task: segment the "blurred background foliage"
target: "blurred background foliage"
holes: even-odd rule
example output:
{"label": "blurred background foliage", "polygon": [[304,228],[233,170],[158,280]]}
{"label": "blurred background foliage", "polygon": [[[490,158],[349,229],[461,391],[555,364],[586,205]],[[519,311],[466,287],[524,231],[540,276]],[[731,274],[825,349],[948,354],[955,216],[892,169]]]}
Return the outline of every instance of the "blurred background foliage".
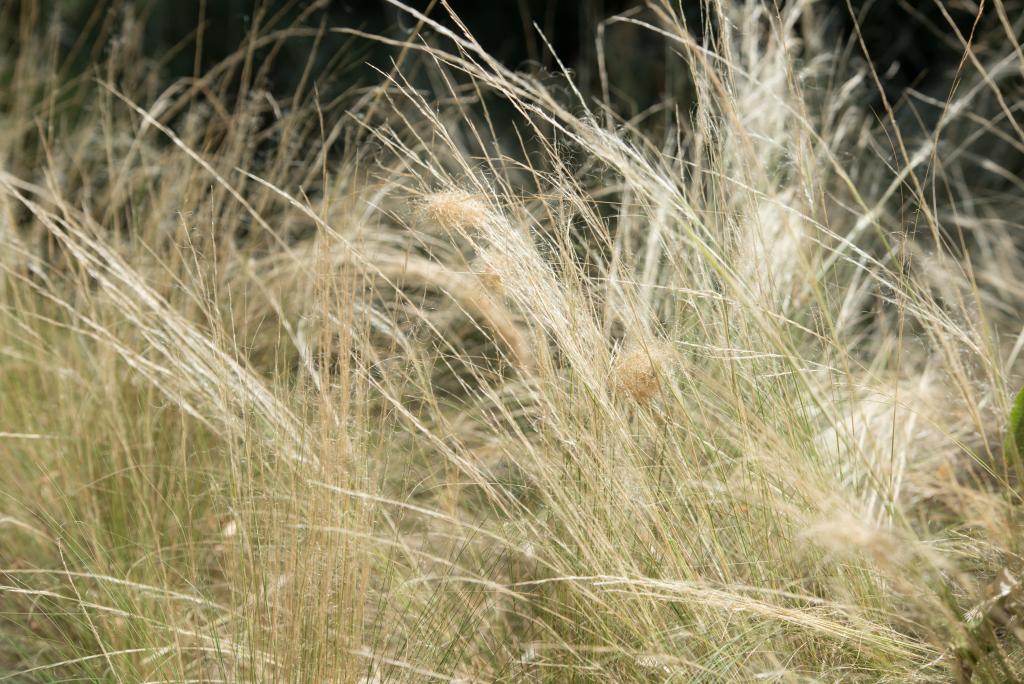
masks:
{"label": "blurred background foliage", "polygon": [[[188,108],[173,108],[163,119],[177,129],[196,102],[211,105],[228,121],[227,110],[239,111],[239,96],[260,98],[266,106],[252,130],[267,132],[282,114],[318,99],[327,128],[346,115],[367,119],[367,97],[377,98],[382,79],[400,62],[402,79],[423,92],[438,94],[447,88],[425,61],[402,52],[401,41],[450,47],[448,41],[388,0],[0,0],[0,85],[17,79],[1,56],[20,54],[19,42],[30,41],[51,46],[48,62],[63,65],[49,80],[65,83],[51,108],[52,89],[41,83],[36,93],[20,93],[71,126],[97,79],[109,82],[148,108],[164,93],[191,91]],[[683,16],[693,35],[711,48],[718,27],[707,25],[706,0],[404,0],[458,34],[463,31],[449,13],[449,7],[483,48],[505,65],[538,78],[570,108],[578,106],[559,68],[570,69],[574,85],[591,101],[605,98],[620,120],[641,127],[654,138],[670,139],[674,112],[690,110],[696,100],[686,63],[675,55],[680,49],[638,23],[659,24],[656,9]],[[981,55],[986,41],[998,49],[1004,36],[995,11],[985,11],[975,25],[979,7],[971,0],[926,1],[820,0],[805,3],[793,50],[797,61],[831,54],[827,69],[813,71],[835,85],[861,71],[865,61],[856,26],[905,137],[927,140],[943,110],[921,105],[914,92],[939,103],[950,98],[966,38],[972,36]],[[489,98],[490,120],[505,152],[519,158],[526,151],[511,123],[515,117],[507,101]],[[1024,157],[990,134],[970,143],[977,159],[993,159],[1010,172],[1024,174]],[[889,126],[882,99],[872,85],[860,103],[882,126]],[[34,136],[26,129],[12,168],[32,165]],[[788,0],[713,0],[757,5],[768,21],[773,9]],[[331,156],[356,148],[342,138],[329,146]],[[260,136],[260,155],[278,143],[272,134]],[[599,69],[603,55],[610,92],[602,93]],[[895,148],[873,151],[893,163]],[[306,131],[309,143],[319,144],[319,131]],[[1008,181],[996,179],[992,190],[1005,191]]]}
{"label": "blurred background foliage", "polygon": [[[447,45],[430,26],[417,25],[416,18],[387,0],[0,0],[0,54],[18,54],[18,43],[43,34],[62,69],[52,78],[70,82],[78,75],[77,87],[64,87],[60,108],[66,117],[77,110],[94,77],[109,81],[148,106],[175,84],[216,74],[214,93],[208,87],[203,95],[219,110],[237,109],[239,95],[264,97],[283,111],[317,97],[328,125],[346,112],[362,119],[364,110],[355,104],[401,62],[401,78],[424,92],[438,93],[446,88],[422,59],[410,58],[396,42]],[[487,52],[512,69],[530,73],[575,107],[568,85],[558,73],[562,65],[571,71],[573,83],[588,99],[605,98],[620,120],[643,126],[656,137],[669,135],[673,110],[688,110],[695,101],[687,65],[675,56],[679,49],[639,23],[659,24],[655,9],[683,16],[694,37],[710,47],[718,28],[708,24],[707,0],[405,0],[408,4],[456,33],[462,33],[449,8]],[[928,138],[942,112],[940,107],[919,107],[921,100],[946,101],[954,90],[966,40],[972,39],[983,56],[986,41],[998,48],[1004,36],[995,10],[982,12],[973,0],[921,2],[858,0],[820,0],[806,3],[793,49],[796,60],[832,54],[828,69],[816,73],[836,84],[862,70],[866,48],[900,128],[908,138]],[[987,135],[988,142],[972,143],[979,158],[995,158],[1011,172],[1024,171],[1021,155]],[[488,102],[498,138],[517,146],[508,104],[498,99]],[[889,126],[882,97],[872,86],[861,104],[885,126]],[[107,67],[140,60],[143,67],[127,80]],[[786,0],[755,0],[767,18]],[[603,55],[610,91],[602,94],[599,67]],[[331,154],[347,149],[346,141],[338,141]],[[0,63],[0,83],[11,76]],[[875,151],[892,162],[893,150]],[[747,4],[752,0],[714,0]],[[269,116],[257,128],[271,125]]]}
{"label": "blurred background foliage", "polygon": [[[127,21],[144,23],[143,55],[152,60],[162,83],[205,72],[244,46],[247,36],[290,27],[350,28],[398,39],[412,36],[416,20],[385,0],[53,0],[31,2],[0,0],[0,16],[5,40],[18,40],[18,30],[8,30],[23,23],[56,31],[70,70],[83,70],[96,63]],[[848,43],[850,58],[857,62],[861,52],[855,41],[851,11],[858,18],[867,47],[892,100],[910,86],[926,88],[930,80],[943,82],[963,51],[956,32],[969,36],[978,8],[972,0],[917,2],[858,0],[814,3],[815,34],[806,40]],[[601,21],[623,12],[643,19],[645,0],[449,0],[449,4],[485,49],[511,67],[538,73],[557,67],[543,41],[548,40],[561,61],[573,71],[583,91],[598,92],[595,34]],[[312,50],[316,46],[312,73],[321,77],[316,86],[336,90],[378,82],[380,75],[368,66],[388,69],[397,50],[373,41],[357,40],[335,31],[320,36],[308,35],[291,38],[279,47],[266,47],[255,62],[273,52],[273,64],[261,86],[276,94],[289,94],[301,80]],[[651,54],[667,49],[648,34],[624,22],[608,26],[605,43],[607,66],[615,82],[631,84],[628,92],[611,93],[619,104],[638,112],[658,101],[664,92],[674,92],[672,77],[653,66],[662,62]],[[667,0],[693,25],[695,34],[702,35],[701,0]],[[453,27],[442,4],[436,0],[406,0],[408,4]],[[29,11],[44,14],[27,23],[23,15]],[[429,41],[429,30],[419,34]]]}

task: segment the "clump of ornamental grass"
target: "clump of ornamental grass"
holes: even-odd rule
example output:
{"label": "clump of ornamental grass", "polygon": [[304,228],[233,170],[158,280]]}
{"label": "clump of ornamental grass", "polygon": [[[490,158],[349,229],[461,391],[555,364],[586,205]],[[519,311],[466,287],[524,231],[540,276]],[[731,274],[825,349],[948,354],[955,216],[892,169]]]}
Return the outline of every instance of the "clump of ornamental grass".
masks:
{"label": "clump of ornamental grass", "polygon": [[[1011,2],[997,2],[964,45],[950,104],[915,92],[914,120],[939,122],[919,137],[901,132],[902,111],[888,101],[868,109],[882,77],[818,36],[819,3],[704,3],[701,30],[665,0],[601,23],[593,91],[564,69],[542,77],[491,57],[443,2],[446,22],[393,0],[417,33],[400,40],[337,29],[399,50],[381,87],[323,100],[316,50],[295,94],[271,94],[269,76],[283,40],[324,38],[328,25],[283,27],[265,15],[238,52],[197,78],[155,89],[152,68],[134,55],[144,27],[133,21],[83,80],[47,60],[61,52],[32,38],[40,6],[28,1],[0,70],[14,85],[0,91],[0,677],[18,681],[747,681],[1007,681],[1024,677],[1020,638],[1020,452],[1003,444],[1011,388],[1021,382],[1018,312],[1024,305],[1013,170],[975,153],[1024,146],[1007,98],[1021,73]],[[657,108],[631,111],[627,40],[638,35],[658,53],[637,48],[645,71],[669,74]]]}

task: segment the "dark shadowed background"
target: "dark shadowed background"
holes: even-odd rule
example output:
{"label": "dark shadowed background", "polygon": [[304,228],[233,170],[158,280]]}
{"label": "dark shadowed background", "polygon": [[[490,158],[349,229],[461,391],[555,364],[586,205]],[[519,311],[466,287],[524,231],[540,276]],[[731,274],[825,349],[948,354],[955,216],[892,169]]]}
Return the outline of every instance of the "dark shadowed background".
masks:
{"label": "dark shadowed background", "polygon": [[[417,21],[385,0],[107,0],[50,0],[22,5],[21,0],[0,0],[0,21],[13,25],[30,4],[46,15],[34,24],[59,28],[60,45],[79,69],[94,62],[126,16],[145,25],[144,53],[158,64],[160,78],[166,82],[207,69],[239,49],[248,34],[293,26],[351,28],[395,38],[409,37]],[[859,19],[866,45],[891,97],[896,98],[910,85],[927,90],[929,81],[944,79],[963,53],[950,20],[967,36],[974,18],[969,2],[908,2],[855,0],[850,9],[844,0],[827,0],[813,5],[821,40],[847,42],[855,59],[862,53],[853,40],[851,10]],[[484,47],[510,67],[528,70],[552,69],[555,65],[537,30],[544,34],[563,63],[573,69],[584,90],[596,86],[595,31],[602,19],[624,12],[641,12],[644,0],[449,0],[450,5]],[[330,87],[351,87],[380,80],[368,63],[387,68],[396,51],[369,40],[355,40],[338,33],[326,33],[318,44],[313,74],[330,74]],[[665,48],[638,31],[609,29],[606,47],[610,70],[621,69],[633,84],[633,91],[618,93],[628,107],[641,108],[657,98],[668,76],[644,65],[660,62],[644,56]],[[274,92],[287,92],[300,80],[315,40],[311,37],[291,39],[276,52],[266,87]],[[674,3],[687,17],[700,35],[702,15],[700,0],[678,0]],[[430,16],[453,27],[442,4],[428,0],[407,0],[408,5],[430,12]],[[197,59],[196,40],[201,26],[201,49]]]}

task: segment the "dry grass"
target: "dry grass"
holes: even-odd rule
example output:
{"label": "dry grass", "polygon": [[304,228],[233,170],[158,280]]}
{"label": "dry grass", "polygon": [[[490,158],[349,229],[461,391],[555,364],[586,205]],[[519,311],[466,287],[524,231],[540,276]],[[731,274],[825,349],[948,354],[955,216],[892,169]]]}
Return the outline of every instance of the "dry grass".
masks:
{"label": "dry grass", "polygon": [[[881,120],[863,106],[878,84],[864,62],[813,40],[812,2],[707,4],[716,38],[700,44],[667,0],[651,0],[645,10],[606,22],[601,36],[637,29],[666,46],[665,67],[683,75],[658,116],[622,119],[603,71],[601,96],[578,92],[569,74],[543,80],[498,64],[470,36],[403,7],[423,31],[402,44],[404,61],[374,89],[321,103],[307,86],[285,107],[260,88],[267,72],[248,48],[199,79],[158,90],[130,23],[88,75],[62,72],[55,45],[26,10],[13,51],[0,59],[0,203],[0,681],[257,681],[261,682],[508,681],[1005,681],[1024,678],[1015,589],[1021,569],[1021,458],[1002,443],[1021,347],[1020,179],[992,150],[1024,151],[1014,99],[1024,67],[1014,9],[1002,0],[984,9],[988,33],[962,37],[965,57],[949,100],[916,100],[926,133],[896,132],[910,104],[883,102]],[[309,30],[266,26],[249,39],[267,47]],[[410,81],[417,65],[434,89]]]}

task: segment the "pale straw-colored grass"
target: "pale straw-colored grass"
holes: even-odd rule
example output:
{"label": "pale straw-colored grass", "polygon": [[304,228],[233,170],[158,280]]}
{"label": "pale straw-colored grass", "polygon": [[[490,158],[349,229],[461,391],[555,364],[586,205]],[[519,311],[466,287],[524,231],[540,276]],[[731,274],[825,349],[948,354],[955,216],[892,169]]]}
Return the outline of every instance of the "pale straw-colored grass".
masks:
{"label": "pale straw-colored grass", "polygon": [[[336,26],[336,31],[396,46],[402,55],[377,88],[326,101],[300,92],[285,108],[265,90],[256,50],[330,30],[269,26],[223,64],[196,79],[155,91],[130,23],[90,76],[69,80],[28,11],[16,52],[3,55],[0,136],[0,681],[590,682],[707,681],[1007,681],[1024,676],[1016,623],[1011,577],[1021,576],[1020,457],[1002,443],[1012,390],[1020,383],[1020,179],[994,149],[1024,150],[1012,97],[1023,67],[1013,4],[997,0],[962,47],[967,51],[948,101],[917,97],[932,125],[895,135],[909,105],[878,100],[871,66],[826,40],[818,2],[705,4],[709,36],[702,41],[668,0],[656,0],[599,26],[598,93],[584,92],[567,69],[543,77],[499,63],[450,14],[446,21],[391,0],[418,32],[403,41]],[[660,109],[630,119],[608,68],[618,30],[661,43],[670,79]],[[229,105],[217,94],[240,77],[248,95]],[[984,588],[1002,576],[1005,596]]]}

